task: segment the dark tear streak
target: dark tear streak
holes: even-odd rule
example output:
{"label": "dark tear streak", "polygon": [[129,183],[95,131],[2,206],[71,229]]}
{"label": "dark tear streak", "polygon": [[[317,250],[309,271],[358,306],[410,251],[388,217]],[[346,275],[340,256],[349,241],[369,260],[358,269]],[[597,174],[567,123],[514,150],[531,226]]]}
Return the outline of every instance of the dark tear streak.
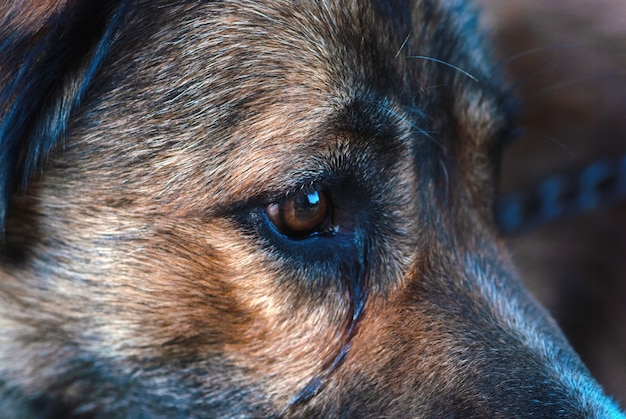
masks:
{"label": "dark tear streak", "polygon": [[350,342],[355,335],[359,324],[363,314],[367,297],[367,286],[368,284],[366,272],[366,246],[362,245],[359,252],[360,256],[354,262],[347,279],[347,284],[351,298],[350,303],[349,318],[344,332],[342,338],[342,343],[336,355],[331,357],[325,362],[321,372],[310,381],[289,403],[288,409],[292,409],[309,401],[321,391],[330,375],[340,367],[345,359],[350,349]]}

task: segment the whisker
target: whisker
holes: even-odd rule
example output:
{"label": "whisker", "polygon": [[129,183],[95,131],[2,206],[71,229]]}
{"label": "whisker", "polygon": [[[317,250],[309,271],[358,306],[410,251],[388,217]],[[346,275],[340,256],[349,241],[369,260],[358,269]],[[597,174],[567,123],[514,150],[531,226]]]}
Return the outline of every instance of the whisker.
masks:
{"label": "whisker", "polygon": [[417,125],[408,118],[399,114],[388,107],[381,104],[381,109],[386,113],[407,124],[421,134],[425,136],[432,141],[438,146],[443,149],[443,145],[434,137],[430,134],[435,134],[439,132],[431,131],[427,131]]}
{"label": "whisker", "polygon": [[408,56],[404,58],[421,59],[434,62],[446,66],[455,70],[476,82],[478,82],[477,78],[467,71],[457,66],[443,60],[438,59],[433,57],[418,55],[414,56]]}
{"label": "whisker", "polygon": [[396,54],[395,53],[394,60],[396,60],[397,59],[401,52],[408,42],[408,41],[412,34],[410,31],[402,43],[399,49]]}
{"label": "whisker", "polygon": [[575,159],[577,158],[576,153],[566,144],[557,138],[556,137],[541,133],[529,133],[531,134],[549,141],[557,146],[567,153],[570,158]]}
{"label": "whisker", "polygon": [[[393,117],[397,120],[406,124],[431,141],[441,149],[444,150],[443,144],[431,134],[439,134],[439,131],[427,131],[419,126],[409,118],[393,110],[388,104],[375,101],[366,101],[370,104],[374,106],[382,112]],[[421,110],[415,107],[402,107],[409,113],[419,115],[421,119],[429,119],[427,115]]]}
{"label": "whisker", "polygon": [[612,72],[608,73],[586,76],[587,77],[581,77],[555,84],[549,87],[544,88],[536,93],[525,98],[523,105],[552,92],[566,87],[586,82],[591,81],[614,78],[624,76],[626,76],[626,72]]}
{"label": "whisker", "polygon": [[441,88],[446,88],[450,86],[447,84],[440,84],[436,85],[432,85],[422,89],[426,93],[428,93],[429,90],[433,90]]}
{"label": "whisker", "polygon": [[579,49],[583,47],[576,45],[551,45],[549,46],[545,46],[533,48],[516,53],[511,55],[501,62],[505,64],[509,64],[517,59],[521,58],[538,53],[545,52],[559,52],[569,50]]}
{"label": "whisker", "polygon": [[[557,60],[556,54],[552,54],[549,56],[544,58],[541,62],[534,65],[534,69],[527,71],[524,77],[519,77],[516,82],[512,84],[511,88],[515,91],[519,91],[522,87],[541,76],[549,73],[549,72],[554,70],[554,64]],[[518,54],[520,57],[524,54]],[[504,66],[505,62],[501,64]]]}
{"label": "whisker", "polygon": [[449,202],[449,198],[450,184],[448,171],[446,166],[443,160],[440,157],[439,162],[439,163],[442,169],[444,175],[445,183],[445,204],[447,208]]}

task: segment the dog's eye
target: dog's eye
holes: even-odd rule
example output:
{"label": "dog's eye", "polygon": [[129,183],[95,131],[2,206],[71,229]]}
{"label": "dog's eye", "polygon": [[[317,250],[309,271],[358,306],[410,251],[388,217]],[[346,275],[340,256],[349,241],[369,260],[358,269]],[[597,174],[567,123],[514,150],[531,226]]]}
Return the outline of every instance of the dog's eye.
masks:
{"label": "dog's eye", "polygon": [[319,232],[326,227],[331,209],[331,203],[327,193],[320,191],[314,191],[312,192],[302,192],[283,202],[279,203],[272,203],[266,207],[266,212],[270,221],[272,222],[279,232],[289,237],[296,238],[303,238]]}

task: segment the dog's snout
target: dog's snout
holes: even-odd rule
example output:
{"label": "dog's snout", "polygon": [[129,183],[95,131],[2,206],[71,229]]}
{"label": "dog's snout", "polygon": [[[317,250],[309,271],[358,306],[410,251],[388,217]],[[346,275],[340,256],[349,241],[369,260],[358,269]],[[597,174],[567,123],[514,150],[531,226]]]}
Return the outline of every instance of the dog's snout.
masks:
{"label": "dog's snout", "polygon": [[[615,404],[592,378],[554,322],[526,291],[512,271],[494,256],[484,259],[469,255],[455,259],[433,261],[432,268],[422,265],[408,275],[406,287],[391,301],[370,301],[357,334],[354,338],[345,364],[338,373],[341,391],[350,400],[348,411],[340,410],[350,416],[368,416],[374,412],[422,417],[466,418],[511,418],[516,417],[567,418],[625,418]],[[350,398],[358,392],[369,394],[369,399]],[[489,245],[483,245],[484,253],[489,253]],[[372,373],[371,365],[377,365],[379,369]],[[369,369],[361,372],[364,365]]]}
{"label": "dog's snout", "polygon": [[609,402],[597,398],[591,394],[586,398],[578,397],[559,383],[552,381],[545,381],[529,382],[536,375],[532,374],[518,382],[505,379],[499,382],[485,383],[485,387],[477,388],[475,394],[461,397],[451,395],[432,405],[432,412],[443,415],[436,417],[457,418],[520,418],[524,417],[555,418],[616,419],[623,418],[622,414]]}
{"label": "dog's snout", "polygon": [[[625,418],[614,402],[604,394],[551,318],[526,290],[510,268],[493,254],[483,259],[467,254],[464,258],[449,262],[447,270],[429,275],[419,283],[415,282],[411,291],[411,319],[402,320],[406,333],[417,325],[419,333],[430,337],[417,346],[417,339],[406,347],[407,359],[413,359],[414,364],[406,371],[408,375],[420,371],[421,353],[439,353],[441,358],[433,361],[438,369],[429,371],[427,380],[414,374],[415,386],[423,393],[424,382],[430,382],[433,403],[432,412],[449,412],[449,417],[496,417],[501,418],[524,417],[577,418]],[[483,245],[483,254],[489,254],[488,245]]]}
{"label": "dog's snout", "polygon": [[561,354],[562,359],[556,361],[523,347],[516,349],[501,344],[500,349],[489,348],[483,364],[465,376],[465,381],[472,384],[467,390],[461,393],[462,397],[455,402],[450,403],[451,412],[463,412],[463,417],[487,417],[500,418],[523,417],[568,418],[624,418],[611,401],[605,397],[597,384],[589,379],[588,374],[572,353]]}

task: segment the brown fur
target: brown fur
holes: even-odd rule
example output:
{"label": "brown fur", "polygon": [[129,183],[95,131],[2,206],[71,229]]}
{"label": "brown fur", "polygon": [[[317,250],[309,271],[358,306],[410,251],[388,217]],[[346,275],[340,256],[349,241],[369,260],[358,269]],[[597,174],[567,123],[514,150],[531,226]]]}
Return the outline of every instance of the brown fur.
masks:
{"label": "brown fur", "polygon": [[[0,276],[0,407],[19,416],[170,417],[328,416],[509,417],[529,413],[619,417],[553,323],[522,288],[498,239],[492,215],[500,140],[511,126],[508,97],[483,47],[472,13],[462,1],[377,2],[240,1],[130,3],[103,63],[46,162],[8,202]],[[339,234],[295,240],[282,237],[266,226],[261,209],[314,184],[331,192]],[[88,66],[82,59],[68,64],[52,90],[55,98],[72,98]],[[30,158],[27,129],[17,170]],[[51,121],[34,118],[35,130]],[[40,114],[55,113],[44,101]],[[19,27],[36,23],[21,18]],[[14,103],[9,94],[2,106]]]}

